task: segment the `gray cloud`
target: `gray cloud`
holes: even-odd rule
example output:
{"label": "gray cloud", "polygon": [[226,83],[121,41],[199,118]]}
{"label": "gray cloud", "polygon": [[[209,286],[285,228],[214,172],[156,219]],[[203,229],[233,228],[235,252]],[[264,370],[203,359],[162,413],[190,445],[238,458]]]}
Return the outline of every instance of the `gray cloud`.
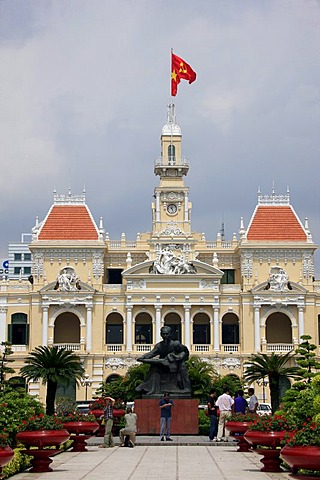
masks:
{"label": "gray cloud", "polygon": [[151,229],[150,202],[158,180],[153,174],[153,161],[160,153],[159,137],[166,117],[166,106],[170,99],[170,47],[190,64],[199,76],[192,86],[182,81],[176,98],[177,120],[182,129],[184,154],[190,159],[190,173],[186,180],[193,205],[193,230],[205,231],[208,239],[214,239],[224,220],[227,238],[238,231],[240,216],[244,216],[247,225],[256,204],[256,193],[259,185],[263,193],[269,194],[274,180],[277,193],[284,193],[289,185],[293,205],[302,221],[308,216],[315,243],[320,239],[320,217],[318,185],[320,95],[319,86],[320,4],[316,0],[235,1],[186,1],[32,0],[3,0],[0,4],[1,109],[0,113],[1,173],[0,210],[2,221],[0,233],[0,254],[5,257],[8,242],[20,239],[20,233],[30,231],[36,214],[43,218],[51,204],[53,188],[64,194],[69,186],[76,194],[86,186],[88,203],[96,220],[103,216],[106,230],[117,239],[123,230],[133,240],[137,232]]}

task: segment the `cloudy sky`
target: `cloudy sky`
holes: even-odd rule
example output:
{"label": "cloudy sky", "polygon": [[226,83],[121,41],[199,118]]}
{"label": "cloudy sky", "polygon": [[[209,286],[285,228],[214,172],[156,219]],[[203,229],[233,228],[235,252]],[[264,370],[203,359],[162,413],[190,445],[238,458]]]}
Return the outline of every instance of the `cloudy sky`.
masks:
{"label": "cloudy sky", "polygon": [[158,178],[153,174],[154,159],[160,155],[160,136],[170,98],[170,49],[187,61],[197,73],[197,81],[191,85],[183,81],[175,98],[177,121],[183,132],[183,153],[189,159],[190,169],[186,182],[190,189],[190,199],[193,203],[193,230],[205,232],[208,240],[214,240],[224,221],[227,240],[238,230],[241,215],[247,226],[256,204],[259,185],[263,194],[271,194],[273,181],[277,194],[284,194],[289,186],[292,203],[301,220],[308,216],[314,242],[320,243],[319,173],[320,141],[320,0],[11,0],[0,0],[0,19],[1,107],[0,112],[1,178],[0,201],[0,257],[6,257],[8,242],[19,241],[21,233],[30,232],[37,214],[41,221],[52,203],[54,188],[59,193],[81,193],[85,185],[88,204],[96,221],[103,216],[105,229],[117,240],[124,231],[130,240],[136,239],[136,232],[151,231],[150,203]]}

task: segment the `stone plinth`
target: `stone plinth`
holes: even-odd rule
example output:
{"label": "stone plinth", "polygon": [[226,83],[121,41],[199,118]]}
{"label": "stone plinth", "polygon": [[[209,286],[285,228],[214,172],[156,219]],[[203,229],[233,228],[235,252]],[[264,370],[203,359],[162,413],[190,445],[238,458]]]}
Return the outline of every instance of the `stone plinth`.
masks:
{"label": "stone plinth", "polygon": [[[178,399],[172,398],[174,405],[172,411],[171,434],[180,435],[198,435],[198,399]],[[153,398],[136,399],[134,403],[134,410],[138,417],[138,434],[144,435],[153,434],[159,434],[160,428],[160,413],[159,402],[163,397],[157,399]]]}

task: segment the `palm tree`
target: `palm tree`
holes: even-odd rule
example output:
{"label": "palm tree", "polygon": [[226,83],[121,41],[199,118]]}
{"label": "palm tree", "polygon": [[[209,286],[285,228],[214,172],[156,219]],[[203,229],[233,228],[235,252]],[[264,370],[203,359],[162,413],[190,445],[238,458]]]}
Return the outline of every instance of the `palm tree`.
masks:
{"label": "palm tree", "polygon": [[58,384],[68,384],[74,379],[77,381],[83,377],[85,371],[81,363],[81,358],[70,351],[63,348],[42,346],[35,348],[35,351],[31,352],[25,361],[26,365],[20,369],[21,375],[28,380],[38,381],[41,378],[43,383],[47,385],[46,400],[46,412],[49,416],[54,414],[54,407],[56,392]]}
{"label": "palm tree", "polygon": [[299,368],[295,366],[286,366],[286,365],[294,355],[291,351],[284,355],[273,353],[269,355],[262,353],[252,354],[249,361],[244,364],[245,370],[244,379],[250,383],[261,380],[268,376],[271,401],[271,406],[273,414],[279,407],[280,403],[279,389],[281,377],[290,378],[302,378],[299,374]]}
{"label": "palm tree", "polygon": [[186,363],[186,365],[191,385],[192,397],[201,399],[207,397],[212,386],[213,381],[217,375],[212,365],[208,362],[202,360],[198,357],[192,356]]}

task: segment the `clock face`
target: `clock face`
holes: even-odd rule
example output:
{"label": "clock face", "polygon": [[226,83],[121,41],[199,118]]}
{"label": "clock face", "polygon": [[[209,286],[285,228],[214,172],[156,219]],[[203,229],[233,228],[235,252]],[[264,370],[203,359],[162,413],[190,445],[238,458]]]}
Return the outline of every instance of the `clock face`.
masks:
{"label": "clock face", "polygon": [[175,214],[177,211],[177,205],[175,204],[169,204],[167,207],[167,212],[170,214]]}

